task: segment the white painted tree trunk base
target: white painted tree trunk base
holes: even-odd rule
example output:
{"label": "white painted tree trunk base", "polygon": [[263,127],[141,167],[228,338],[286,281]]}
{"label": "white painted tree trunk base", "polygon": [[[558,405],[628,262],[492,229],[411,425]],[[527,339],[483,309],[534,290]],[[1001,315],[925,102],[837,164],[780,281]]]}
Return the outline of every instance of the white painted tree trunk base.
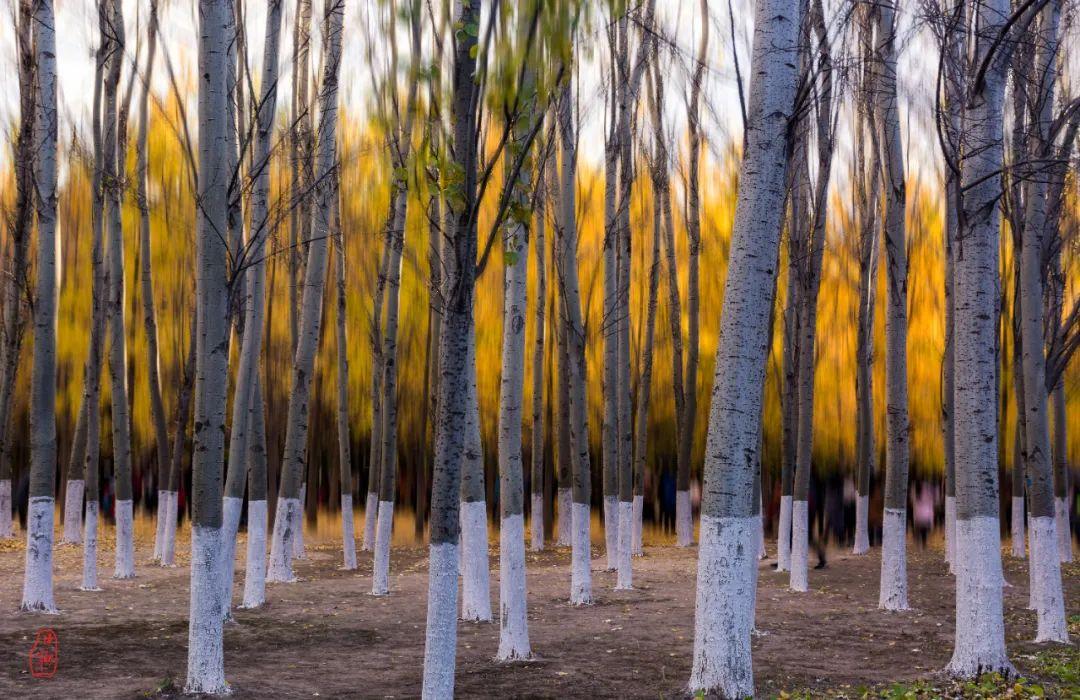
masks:
{"label": "white painted tree trunk base", "polygon": [[1000,555],[999,519],[992,516],[979,516],[971,519],[956,519],[956,630],[953,656],[945,671],[952,676],[962,678],[973,678],[983,673],[998,672],[1011,676],[1016,673],[1008,658],[1005,645],[1002,601],[1003,579]]}
{"label": "white painted tree trunk base", "polygon": [[1069,642],[1069,636],[1066,622],[1055,518],[1048,516],[1031,519],[1033,584],[1037,591],[1035,602],[1038,622],[1036,642]]}
{"label": "white painted tree trunk base", "polygon": [[1023,496],[1013,496],[1011,500],[1011,548],[1010,553],[1012,557],[1019,558],[1024,558],[1026,554],[1025,541],[1026,537],[1025,532],[1025,500]]}
{"label": "white painted tree trunk base", "polygon": [[752,555],[757,535],[757,516],[741,517],[715,517],[702,514],[701,519],[701,536],[697,583],[694,649],[689,690],[691,694],[718,695],[725,698],[745,698],[754,694],[750,639],[754,612],[754,572],[756,561]]}
{"label": "white painted tree trunk base", "polygon": [[573,531],[570,603],[575,606],[588,605],[592,604],[591,572],[590,567],[591,530],[590,509],[589,504],[574,502],[572,506],[572,525]]}
{"label": "white painted tree trunk base", "polygon": [[950,573],[955,573],[956,547],[956,500],[955,496],[945,496],[945,557],[948,564]]}
{"label": "white painted tree trunk base", "polygon": [[175,550],[176,534],[178,523],[178,493],[171,490],[168,494],[168,498],[165,527],[163,535],[162,554],[160,563],[162,567],[171,567],[175,566]]}
{"label": "white painted tree trunk base", "polygon": [[1056,530],[1058,539],[1059,555],[1061,563],[1069,563],[1073,562],[1072,534],[1071,528],[1069,502],[1067,498],[1055,498],[1055,508]]}
{"label": "white painted tree trunk base", "polygon": [[243,601],[240,607],[244,609],[252,609],[260,607],[265,603],[266,561],[266,538],[268,518],[267,500],[258,500],[248,502],[248,535],[244,593]]}
{"label": "white painted tree trunk base", "polygon": [[187,681],[184,689],[184,693],[224,694],[230,692],[224,676],[223,641],[223,624],[224,612],[221,606],[221,584],[218,578],[223,540],[221,529],[196,525],[192,528],[188,657]]}
{"label": "white painted tree trunk base", "polygon": [[85,506],[83,548],[83,578],[79,591],[100,591],[97,578],[97,539],[99,508],[98,503],[94,501],[86,501]]}
{"label": "white painted tree trunk base", "polygon": [[343,570],[355,570],[357,565],[355,545],[353,503],[351,494],[341,494],[341,503],[342,532],[343,542]]}
{"label": "white painted tree trunk base", "polygon": [[808,591],[808,532],[807,501],[797,500],[792,502],[792,529],[791,552],[789,585],[792,591],[803,592]]}
{"label": "white painted tree trunk base", "polygon": [[616,496],[604,496],[603,503],[603,513],[605,544],[606,571],[618,571],[619,524],[618,509],[619,502]]}
{"label": "white painted tree trunk base", "polygon": [[14,539],[14,535],[13,520],[11,480],[9,479],[0,480],[0,539]]}
{"label": "white painted tree trunk base", "polygon": [[378,505],[378,494],[369,492],[366,499],[364,513],[364,527],[363,536],[361,544],[361,551],[373,551],[375,540]]}
{"label": "white painted tree trunk base", "polygon": [[618,501],[618,508],[619,528],[617,581],[615,590],[633,590],[632,558],[633,534],[633,501]]}
{"label": "white painted tree trunk base", "polygon": [[544,550],[544,530],[543,507],[543,495],[539,493],[532,493],[531,498],[530,535],[530,547],[532,551],[537,552]]}
{"label": "white painted tree trunk base", "polygon": [[779,522],[779,528],[777,536],[777,572],[789,571],[791,567],[791,532],[792,510],[792,496],[781,496]]}
{"label": "white painted tree trunk base", "polygon": [[490,596],[490,580],[488,550],[487,512],[485,501],[466,502],[462,501],[459,505],[459,513],[461,531],[460,566],[462,581],[462,596],[461,619],[473,622],[491,622],[493,619]]}
{"label": "white painted tree trunk base", "polygon": [[528,634],[526,570],[524,546],[524,521],[521,513],[502,518],[500,531],[500,641],[496,657],[498,661],[528,660],[532,657]]}
{"label": "white painted tree trunk base", "polygon": [[558,491],[557,503],[558,501],[557,526],[557,546],[564,547],[569,547],[572,543],[572,512],[573,508],[572,493],[571,489],[567,488],[560,488]]}
{"label": "white painted tree trunk base", "polygon": [[376,535],[376,545],[374,559],[371,595],[376,596],[384,596],[389,595],[389,579],[390,549],[392,534],[394,501],[379,501]]}
{"label": "white painted tree trunk base", "polygon": [[457,618],[456,614],[458,566],[459,555],[457,545],[450,543],[434,543],[429,546],[429,577],[425,647],[422,690],[422,697],[429,700],[451,700],[454,696],[454,679],[456,662]]}
{"label": "white painted tree trunk base", "polygon": [[223,618],[226,622],[234,620],[231,613],[233,588],[235,578],[236,542],[243,503],[243,499],[225,496],[223,500],[223,512],[222,540],[220,558],[221,570],[220,574],[221,592],[221,606]]}
{"label": "white painted tree trunk base", "polygon": [[277,503],[270,557],[266,578],[266,582],[294,583],[296,579],[292,567],[292,555],[293,549],[292,540],[296,524],[300,517],[300,500],[295,498],[279,498]]}
{"label": "white painted tree trunk base", "polygon": [[66,488],[62,544],[80,544],[82,540],[82,524],[81,520],[83,504],[84,484],[83,479],[68,479]]}
{"label": "white painted tree trunk base", "polygon": [[644,556],[643,545],[643,495],[635,495],[633,501],[633,532],[632,555],[636,557]]}
{"label": "white painted tree trunk base", "polygon": [[855,540],[853,550],[853,555],[866,555],[870,550],[868,524],[869,502],[869,494],[865,495],[857,495],[856,504],[856,529]]}
{"label": "white painted tree trunk base", "polygon": [[165,490],[159,490],[157,493],[158,497],[155,517],[156,522],[154,551],[152,561],[156,562],[160,562],[162,558],[168,509],[169,492]]}
{"label": "white painted tree trunk base", "polygon": [[135,577],[134,562],[133,517],[133,500],[117,500],[115,504],[116,530],[114,579],[130,579]]}
{"label": "white painted tree trunk base", "polygon": [[306,493],[307,485],[303,484],[301,487],[299,503],[300,503],[300,508],[294,524],[295,527],[292,540],[293,546],[292,554],[294,559],[306,559],[306,550],[304,541],[303,524],[303,509],[306,502]]}
{"label": "white painted tree trunk base", "polygon": [[879,597],[879,609],[892,611],[903,611],[910,610],[907,594],[906,545],[906,509],[885,508],[883,518],[882,552]]}
{"label": "white painted tree trunk base", "polygon": [[692,509],[689,491],[676,491],[676,544],[680,547],[687,547],[694,545]]}
{"label": "white painted tree trunk base", "polygon": [[48,496],[40,496],[29,499],[23,593],[21,607],[22,611],[57,613],[53,592],[53,529],[55,504],[53,498]]}

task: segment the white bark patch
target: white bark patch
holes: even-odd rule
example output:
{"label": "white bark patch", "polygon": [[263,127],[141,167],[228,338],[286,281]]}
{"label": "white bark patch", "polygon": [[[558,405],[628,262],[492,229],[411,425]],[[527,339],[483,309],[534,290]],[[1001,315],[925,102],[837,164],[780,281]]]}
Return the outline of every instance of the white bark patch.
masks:
{"label": "white bark patch", "polygon": [[570,603],[574,605],[592,605],[591,591],[590,550],[591,546],[590,535],[591,524],[590,519],[590,509],[588,504],[574,502],[572,506],[572,526],[573,530],[572,547],[572,561]]}
{"label": "white bark patch", "polygon": [[777,537],[777,553],[778,560],[777,571],[781,572],[791,570],[791,531],[792,509],[792,496],[781,496],[779,523],[779,529]]}
{"label": "white bark patch", "polygon": [[306,559],[306,553],[303,530],[303,519],[301,515],[303,511],[303,506],[306,502],[306,491],[307,487],[305,483],[301,487],[299,502],[300,506],[293,523],[294,529],[292,541],[293,546],[292,553],[294,559]]}
{"label": "white bark patch", "polygon": [[221,585],[217,576],[220,569],[219,560],[223,543],[221,529],[196,525],[192,528],[188,657],[187,681],[184,688],[185,693],[223,694],[230,692],[224,676],[223,643],[223,621],[224,611],[221,606]]}
{"label": "white bark patch", "polygon": [[1068,498],[1062,498],[1055,498],[1055,509],[1056,529],[1058,538],[1059,558],[1062,563],[1073,563],[1072,538],[1069,504]]}
{"label": "white bark patch", "polygon": [[1032,518],[1030,523],[1033,548],[1031,562],[1033,573],[1033,584],[1038,592],[1036,597],[1038,626],[1035,642],[1068,642],[1069,638],[1065,615],[1061,573],[1057,539],[1055,518],[1048,516]]}
{"label": "white bark patch", "polygon": [[170,491],[168,494],[168,500],[166,514],[166,520],[163,538],[161,562],[161,566],[166,567],[174,566],[175,558],[175,549],[176,533],[178,521],[178,496],[177,492]]}
{"label": "white bark patch", "polygon": [[266,578],[267,582],[278,582],[291,583],[296,581],[292,568],[292,558],[293,548],[292,541],[297,524],[300,518],[300,500],[292,498],[279,498],[277,504],[269,564]]}
{"label": "white bark patch", "polygon": [[14,538],[13,522],[12,515],[12,500],[11,479],[0,480],[0,539],[7,539]]}
{"label": "white bark patch", "polygon": [[[341,494],[341,501],[342,532],[343,540],[343,569],[348,570],[355,570],[357,565],[355,545],[353,503],[351,494]],[[249,538],[250,536],[250,523],[249,525]]]}
{"label": "white bark patch", "polygon": [[865,495],[858,495],[856,501],[856,528],[855,541],[852,554],[861,555],[868,553],[870,548],[869,542],[868,525],[869,501],[869,494]]}
{"label": "white bark patch", "polygon": [[222,569],[220,574],[222,602],[221,606],[225,620],[231,620],[232,595],[235,575],[235,556],[236,540],[244,499],[225,496],[223,502],[222,549],[220,560]]}
{"label": "white bark patch", "polygon": [[689,491],[676,491],[676,530],[677,546],[684,547],[693,545],[693,530],[692,509]]}
{"label": "white bark patch", "polygon": [[530,540],[531,550],[538,552],[544,550],[544,530],[543,507],[543,495],[539,493],[533,493],[531,496],[531,508],[530,527],[531,531]]}
{"label": "white bark patch", "polygon": [[618,569],[619,524],[618,511],[618,498],[614,496],[605,496],[603,500],[603,512],[606,558],[606,570],[613,571]]}
{"label": "white bark patch", "polygon": [[806,592],[808,588],[808,535],[807,502],[802,500],[792,501],[792,526],[790,572],[789,584],[791,589],[798,592]]}
{"label": "white bark patch", "polygon": [[633,533],[632,556],[643,556],[643,495],[635,495],[633,501]]}
{"label": "white bark patch", "polygon": [[1011,500],[1011,549],[1010,553],[1012,557],[1023,558],[1026,556],[1025,542],[1025,500],[1023,496],[1013,496]]}
{"label": "white bark patch", "polygon": [[80,544],[82,539],[82,527],[81,518],[83,505],[84,483],[83,479],[68,479],[65,500],[63,536],[62,543],[71,544]]}
{"label": "white bark patch", "polygon": [[390,549],[392,534],[394,501],[379,501],[376,535],[376,545],[374,557],[373,573],[371,594],[375,596],[384,596],[389,594],[389,581]]}
{"label": "white bark patch", "polygon": [[524,523],[522,514],[515,514],[502,518],[500,533],[500,641],[496,659],[500,661],[522,660],[531,658],[527,619],[527,595],[524,547]]}
{"label": "white bark patch", "polygon": [[907,594],[906,547],[906,509],[885,508],[883,518],[882,554],[879,597],[879,608],[892,611],[909,610]]}
{"label": "white bark patch", "polygon": [[23,593],[21,609],[25,611],[56,613],[53,591],[53,542],[54,498],[46,496],[30,498],[27,521],[27,537]]}
{"label": "white bark patch", "polygon": [[376,529],[376,525],[378,506],[378,497],[377,493],[369,492],[366,499],[364,514],[365,522],[362,542],[361,547],[361,551],[372,551],[374,548]]}
{"label": "white bark patch", "polygon": [[618,569],[616,590],[633,590],[632,557],[633,507],[632,501],[619,501],[618,506],[619,528],[618,557]]}
{"label": "white bark patch", "polygon": [[571,546],[572,540],[572,512],[573,508],[572,501],[572,491],[568,488],[558,488],[557,538],[557,546]]}
{"label": "white bark patch", "polygon": [[115,501],[116,533],[114,579],[129,579],[135,577],[134,562],[133,517],[133,500],[119,500]]}
{"label": "white bark patch", "polygon": [[169,498],[167,490],[160,490],[157,492],[158,498],[156,512],[156,523],[154,552],[152,561],[160,562],[162,558]]}
{"label": "white bark patch", "polygon": [[955,569],[954,565],[956,558],[956,501],[955,496],[946,496],[945,501],[945,554],[946,560],[949,564],[950,573],[953,573]]}
{"label": "white bark patch", "polygon": [[86,591],[99,591],[97,580],[97,538],[99,507],[97,501],[86,501],[85,506],[83,545],[83,579],[79,590]]}
{"label": "white bark patch", "polygon": [[454,685],[457,631],[456,604],[457,600],[458,546],[451,543],[437,543],[429,546],[429,578],[426,635],[423,676],[422,697],[431,700],[451,700],[454,696]]}
{"label": "white bark patch", "polygon": [[245,579],[244,596],[241,608],[248,609],[261,607],[265,601],[266,563],[266,537],[268,517],[267,501],[262,500],[248,502],[248,537],[245,570]]}
{"label": "white bark patch", "polygon": [[757,516],[741,517],[715,517],[703,514],[701,518],[701,536],[697,582],[695,632],[692,673],[689,688],[691,694],[702,692],[728,698],[742,698],[754,695],[750,640],[753,623],[755,553],[757,549]]}
{"label": "white bark patch", "polygon": [[476,622],[490,622],[493,618],[491,606],[486,505],[485,501],[466,502],[462,501],[459,505],[461,536],[460,557],[461,555],[462,595],[461,619]]}
{"label": "white bark patch", "polygon": [[998,517],[979,516],[972,519],[956,519],[956,630],[953,656],[946,669],[949,674],[962,678],[973,678],[982,673],[993,672],[1014,675],[1015,671],[1007,656],[1004,638],[1002,592],[1004,580],[1001,567],[999,526]]}

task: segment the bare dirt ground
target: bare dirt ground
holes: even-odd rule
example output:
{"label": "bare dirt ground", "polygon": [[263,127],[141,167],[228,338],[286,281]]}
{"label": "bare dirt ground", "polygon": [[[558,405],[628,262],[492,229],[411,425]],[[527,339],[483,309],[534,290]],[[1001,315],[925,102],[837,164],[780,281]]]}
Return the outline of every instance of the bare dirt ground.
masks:
{"label": "bare dirt ground", "polygon": [[[596,543],[593,563],[594,605],[578,609],[568,606],[569,551],[564,548],[528,555],[529,633],[536,660],[509,664],[493,662],[498,643],[498,624],[460,624],[456,688],[460,697],[679,697],[685,694],[692,649],[696,550],[662,546],[646,547],[646,557],[634,560],[636,591],[614,591],[615,574],[599,570],[605,562]],[[333,528],[321,527],[308,538],[308,559],[297,562],[298,583],[269,585],[266,609],[238,612],[225,633],[226,671],[236,698],[365,697],[418,697],[420,688],[426,605],[426,550],[416,546],[396,546],[392,554],[392,595],[381,598],[370,597],[371,554],[359,553],[359,571],[343,572]],[[138,577],[128,581],[112,581],[112,530],[105,527],[101,544],[101,593],[79,592],[81,548],[60,546],[56,559],[56,601],[62,612],[54,617],[18,612],[24,555],[21,542],[0,545],[0,698],[130,698],[177,693],[186,669],[188,574],[186,556],[171,570],[149,564],[153,527],[145,518],[137,529]],[[787,577],[762,562],[753,653],[758,695],[775,696],[788,689],[815,695],[846,686],[857,687],[935,676],[950,658],[953,630],[953,585],[938,546],[922,551],[909,542],[910,613],[888,613],[877,610],[878,550],[863,558],[836,551],[826,569],[810,571],[811,592],[799,595],[786,589]],[[1043,647],[1033,645],[1035,614],[1025,609],[1028,595],[1026,566],[1006,556],[1006,633],[1011,654],[1023,670],[1024,657]],[[51,679],[35,679],[29,674],[27,656],[39,627],[55,629],[60,647],[59,671]],[[1080,566],[1065,567],[1066,604],[1070,615],[1080,614]],[[498,610],[497,553],[492,545],[492,609]],[[1068,696],[1080,689],[1047,685],[1051,695]],[[242,561],[238,565],[236,603],[242,591]],[[177,549],[186,552],[186,532]]]}

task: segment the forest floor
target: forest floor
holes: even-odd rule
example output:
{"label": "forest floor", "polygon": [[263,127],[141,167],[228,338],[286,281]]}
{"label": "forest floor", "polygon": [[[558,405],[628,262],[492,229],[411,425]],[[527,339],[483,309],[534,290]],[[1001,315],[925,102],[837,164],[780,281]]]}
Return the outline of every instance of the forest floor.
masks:
{"label": "forest floor", "polygon": [[[761,564],[753,655],[758,695],[772,697],[933,697],[941,694],[1080,697],[1080,659],[1076,645],[1034,645],[1035,615],[1026,609],[1028,590],[1025,563],[1005,556],[1006,633],[1011,656],[1028,681],[985,688],[949,686],[939,673],[949,660],[953,639],[953,583],[938,545],[922,550],[909,540],[910,612],[888,613],[877,610],[879,549],[860,557],[833,551],[827,568],[810,571],[810,593],[796,594],[787,589],[787,575],[774,572],[771,558]],[[504,665],[493,660],[498,644],[498,624],[460,623],[456,688],[459,697],[681,697],[688,682],[693,638],[696,550],[647,545],[645,557],[634,560],[634,591],[614,591],[615,573],[605,572],[598,542],[593,557],[594,606],[575,608],[568,606],[569,549],[527,554],[530,639],[536,659]],[[226,673],[236,698],[305,697],[419,697],[424,646],[427,583],[426,550],[416,546],[395,547],[392,553],[392,594],[381,598],[370,597],[371,553],[358,553],[359,571],[340,570],[340,548],[328,526],[308,536],[307,558],[297,562],[298,584],[270,584],[264,610],[238,610],[225,632]],[[24,556],[22,542],[0,544],[0,697],[124,698],[177,696],[185,674],[189,580],[186,555],[170,570],[149,564],[153,527],[145,518],[137,529],[137,579],[112,580],[112,528],[104,527],[100,544],[102,592],[80,592],[81,548],[60,546],[55,559],[57,616],[18,613]],[[54,628],[59,640],[59,668],[53,678],[37,679],[28,672],[28,652],[40,627]],[[1080,564],[1065,566],[1065,597],[1075,642],[1080,633]],[[497,545],[492,545],[492,609],[498,611]],[[238,563],[236,602],[243,591],[242,561]],[[177,551],[188,551],[184,528]]]}

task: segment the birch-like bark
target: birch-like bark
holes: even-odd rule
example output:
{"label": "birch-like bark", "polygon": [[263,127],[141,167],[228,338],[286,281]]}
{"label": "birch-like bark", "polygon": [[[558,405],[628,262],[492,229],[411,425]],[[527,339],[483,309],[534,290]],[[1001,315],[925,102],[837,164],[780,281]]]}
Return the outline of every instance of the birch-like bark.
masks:
{"label": "birch-like bark", "polygon": [[462,463],[466,450],[466,415],[468,411],[468,346],[472,331],[476,249],[475,206],[478,157],[476,146],[476,116],[480,90],[475,80],[477,35],[483,1],[453,0],[453,18],[464,29],[454,47],[452,95],[450,107],[454,166],[461,172],[460,198],[447,196],[448,221],[453,222],[444,246],[445,299],[439,349],[438,411],[432,484],[427,615],[422,696],[429,700],[448,700],[453,697],[457,632],[457,595],[460,479]]}
{"label": "birch-like bark", "polygon": [[[17,35],[20,110],[15,153],[15,207],[13,224],[10,229],[11,247],[10,267],[4,276],[3,310],[0,345],[0,539],[13,538],[11,472],[11,417],[24,328],[28,314],[25,294],[29,243],[33,227],[34,211],[33,195],[36,104],[35,79],[36,62],[32,33],[34,7],[31,0],[19,0],[16,28]],[[95,85],[95,96],[100,82],[100,58],[99,71]],[[99,165],[95,159],[95,174]]]}
{"label": "birch-like bark", "polygon": [[997,202],[1001,192],[1003,94],[1008,58],[1006,50],[992,46],[993,38],[1003,31],[1010,10],[1004,0],[988,0],[979,3],[973,22],[973,66],[980,66],[979,72],[968,81],[963,128],[960,135],[962,204],[955,253],[955,371],[954,408],[956,491],[956,560],[957,588],[955,649],[947,671],[952,675],[965,678],[992,671],[1014,673],[1005,648],[1002,609],[1002,575],[998,518],[996,373],[995,340],[999,299],[997,290],[999,221]]}
{"label": "birch-like bark", "polygon": [[108,252],[107,259],[109,287],[107,292],[106,311],[109,344],[108,363],[111,383],[113,459],[116,503],[116,533],[114,578],[123,579],[134,577],[134,547],[131,515],[133,504],[131,464],[130,421],[127,386],[127,372],[124,240],[121,216],[122,197],[124,189],[124,163],[117,141],[124,138],[118,131],[118,89],[125,48],[123,20],[121,3],[112,0],[111,22],[109,26],[110,46],[109,62],[104,87],[103,147],[103,184],[106,200],[105,226]]}
{"label": "birch-like bark", "polygon": [[768,336],[788,165],[787,135],[796,97],[800,4],[791,0],[763,0],[756,5],[745,154],[740,167],[739,187],[724,296],[706,449],[695,620],[695,638],[689,691],[735,698],[754,694],[750,639],[753,622],[753,586],[757,547],[755,470],[761,412],[761,387],[764,381]]}
{"label": "birch-like bark", "polygon": [[[1043,253],[1045,246],[1047,185],[1043,178],[1036,176],[1025,183],[1025,217],[1020,255],[1020,304],[1024,401],[1025,463],[1029,493],[1031,538],[1031,576],[1038,622],[1036,641],[1068,642],[1057,535],[1044,344],[1044,308]],[[1040,14],[1036,39],[1034,74],[1038,81],[1029,129],[1029,157],[1034,159],[1047,154],[1053,117],[1055,66],[1057,58],[1060,0],[1050,0]]]}
{"label": "birch-like bark", "polygon": [[489,567],[489,543],[484,466],[484,453],[481,432],[477,385],[475,329],[471,329],[467,345],[466,368],[466,382],[465,451],[461,462],[460,491],[462,605],[460,619],[477,622],[492,622]]}
{"label": "birch-like bark", "polygon": [[35,110],[34,145],[35,161],[34,188],[38,238],[35,299],[33,313],[34,335],[30,391],[30,443],[31,455],[25,572],[21,608],[25,611],[56,613],[53,592],[53,535],[55,472],[57,450],[56,427],[56,334],[58,283],[57,250],[57,92],[56,47],[53,2],[49,0],[33,0],[33,37],[37,94]]}
{"label": "birch-like bark", "polygon": [[335,187],[334,220],[334,235],[336,272],[337,407],[337,422],[341,509],[343,566],[344,570],[354,570],[357,566],[355,549],[351,455],[351,441],[349,423],[349,404],[348,387],[349,375],[346,315],[347,307],[345,250],[344,233],[341,226],[340,205],[340,194]]}
{"label": "birch-like bark", "polygon": [[578,241],[576,202],[577,142],[571,85],[568,79],[562,87],[558,110],[561,156],[561,185],[559,222],[556,241],[560,263],[560,290],[566,321],[567,366],[570,410],[569,427],[569,442],[572,455],[571,568],[570,603],[575,606],[592,604],[592,589],[590,565],[591,531],[591,473],[586,395],[585,329],[582,317],[577,255]]}
{"label": "birch-like bark", "polygon": [[308,427],[311,383],[321,327],[321,306],[326,273],[327,249],[334,194],[333,179],[337,166],[336,147],[338,72],[340,65],[344,0],[326,0],[324,12],[325,40],[325,56],[319,99],[320,104],[314,218],[305,273],[300,331],[293,365],[282,470],[267,581],[295,581],[292,569],[294,540],[301,525],[301,485],[307,461]]}
{"label": "birch-like bark", "polygon": [[311,187],[313,183],[313,139],[310,88],[311,81],[310,44],[312,13],[312,0],[296,0],[293,33],[292,91],[290,143],[291,155],[291,198],[289,256],[289,288],[290,352],[295,353],[300,337],[301,310],[305,261],[311,229]]}
{"label": "birch-like bark", "polygon": [[[544,453],[545,435],[544,412],[544,369],[546,330],[547,281],[546,277],[547,255],[545,239],[545,218],[546,198],[542,193],[537,202],[537,210],[534,216],[536,287],[536,299],[534,307],[535,336],[532,357],[532,384],[530,478],[531,511],[530,522],[530,547],[532,551],[544,551]],[[545,192],[553,183],[555,160],[549,144],[537,149],[545,166],[542,171],[538,170],[541,192]],[[544,171],[551,176],[543,178]]]}
{"label": "birch-like bark", "polygon": [[231,23],[232,7],[230,0],[199,0],[199,116],[197,236],[197,316],[194,439],[192,470],[192,536],[188,667],[185,693],[223,694],[229,691],[224,676],[223,643],[223,613],[219,577],[222,555],[222,506],[224,445],[228,376],[228,263],[227,242],[222,232],[226,231],[228,216],[228,184],[232,174],[228,167],[228,136],[225,116],[229,99],[226,76],[230,37],[225,28]]}
{"label": "birch-like bark", "polygon": [[[265,483],[265,435],[259,435],[258,424],[264,421],[259,372],[263,340],[265,307],[265,247],[272,227],[269,208],[270,167],[274,136],[273,117],[276,108],[281,17],[281,0],[272,0],[267,9],[261,89],[256,118],[251,167],[251,231],[237,265],[247,283],[233,291],[245,297],[239,309],[244,315],[239,364],[234,395],[227,478],[223,506],[225,514],[225,570],[223,574],[223,610],[229,616],[235,568],[235,541],[246,481],[250,483],[248,529],[249,542],[246,578],[250,579],[251,597],[245,582],[244,607],[255,607],[262,602],[260,579],[264,579],[266,522]],[[251,474],[255,460],[263,463],[261,479]],[[255,490],[261,491],[262,499],[255,499]]]}
{"label": "birch-like bark", "polygon": [[173,441],[170,458],[170,467],[168,487],[169,507],[163,538],[161,564],[164,568],[174,566],[176,533],[178,514],[178,496],[186,451],[185,446],[185,436],[187,424],[190,416],[196,370],[196,349],[198,334],[198,309],[197,304],[192,313],[191,330],[191,339],[184,368],[183,380],[177,398],[174,420]]}
{"label": "birch-like bark", "polygon": [[886,311],[886,475],[883,523],[883,542],[879,599],[879,607],[888,610],[907,610],[906,519],[908,495],[909,440],[907,356],[907,248],[905,230],[905,208],[906,196],[904,162],[897,91],[896,7],[892,0],[875,4],[877,39],[874,58],[874,92],[878,155],[883,172],[882,179],[885,203],[883,236],[885,248],[887,306]]}
{"label": "birch-like bark", "polygon": [[800,269],[802,258],[802,250],[798,224],[799,206],[798,198],[791,196],[787,207],[789,211],[786,241],[788,250],[784,315],[783,366],[783,380],[781,404],[782,417],[781,497],[777,539],[777,572],[790,571],[791,566],[792,504],[797,453],[799,408],[798,404],[799,370],[798,366],[799,350]]}

